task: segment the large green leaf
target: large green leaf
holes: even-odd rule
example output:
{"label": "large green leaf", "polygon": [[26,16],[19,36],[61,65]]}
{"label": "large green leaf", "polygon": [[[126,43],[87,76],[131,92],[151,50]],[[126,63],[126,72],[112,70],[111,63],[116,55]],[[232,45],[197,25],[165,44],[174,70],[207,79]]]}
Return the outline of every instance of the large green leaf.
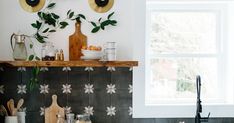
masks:
{"label": "large green leaf", "polygon": [[92,33],[95,33],[99,31],[100,29],[99,25],[98,27],[93,28]]}

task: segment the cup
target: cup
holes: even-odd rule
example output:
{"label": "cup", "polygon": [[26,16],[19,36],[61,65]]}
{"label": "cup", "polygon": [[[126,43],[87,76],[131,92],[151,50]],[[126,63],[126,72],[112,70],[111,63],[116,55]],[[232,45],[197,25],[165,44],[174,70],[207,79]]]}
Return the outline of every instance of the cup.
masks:
{"label": "cup", "polygon": [[18,121],[17,116],[6,116],[5,119],[5,123],[18,123]]}
{"label": "cup", "polygon": [[104,50],[105,56],[105,60],[108,61],[115,61],[116,59],[116,49],[114,48],[108,48]]}

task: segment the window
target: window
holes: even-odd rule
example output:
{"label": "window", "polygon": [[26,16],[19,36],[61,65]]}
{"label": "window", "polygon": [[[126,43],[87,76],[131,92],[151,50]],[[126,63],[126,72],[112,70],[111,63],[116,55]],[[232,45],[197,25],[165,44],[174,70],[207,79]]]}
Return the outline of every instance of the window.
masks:
{"label": "window", "polygon": [[[149,62],[150,79],[147,84],[146,93],[146,104],[179,103],[194,103],[196,98],[195,87],[195,79],[196,75],[201,75],[203,82],[203,96],[208,100],[215,102],[222,98],[218,85],[218,76],[220,71],[218,67],[218,62],[222,62],[220,47],[221,42],[216,34],[221,34],[218,26],[220,25],[218,20],[219,16],[217,12],[195,11],[166,11],[168,12],[160,11],[152,11],[150,14],[149,26],[150,28],[148,50],[149,59],[147,59]],[[210,65],[209,69],[206,68]]]}
{"label": "window", "polygon": [[[141,57],[144,66],[137,71],[134,76],[134,80],[136,80],[134,88],[135,93],[133,99],[134,117],[195,117],[196,89],[195,85],[196,75],[201,75],[202,79],[202,96],[203,112],[207,113],[210,112],[212,117],[233,117],[234,113],[230,113],[234,108],[234,81],[233,77],[234,73],[230,68],[232,67],[233,56],[230,55],[233,49],[230,44],[233,44],[232,39],[234,39],[230,31],[233,30],[233,18],[230,14],[234,5],[232,2],[217,2],[212,1],[206,2],[202,1],[198,2],[162,2],[148,1],[146,7],[146,37],[144,57]],[[144,74],[143,79],[138,76]],[[142,90],[143,86],[144,93],[140,94]],[[143,81],[145,82],[139,82],[139,80]]]}

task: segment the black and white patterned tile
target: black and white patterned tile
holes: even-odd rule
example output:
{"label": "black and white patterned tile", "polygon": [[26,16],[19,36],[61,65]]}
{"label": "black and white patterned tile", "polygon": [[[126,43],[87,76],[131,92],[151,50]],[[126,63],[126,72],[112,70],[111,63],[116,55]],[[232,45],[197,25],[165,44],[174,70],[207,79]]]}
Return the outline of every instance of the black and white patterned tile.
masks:
{"label": "black and white patterned tile", "polygon": [[[60,106],[64,107],[67,113],[72,112],[78,114],[84,114],[82,113],[90,114],[92,119],[94,123],[176,123],[180,121],[184,121],[187,123],[192,123],[193,119],[133,119],[132,116],[133,115],[132,100],[133,87],[132,82],[132,74],[133,68],[97,67],[99,68],[91,67],[76,67],[72,68],[68,67],[49,67],[51,68],[43,67],[40,68],[39,83],[38,89],[31,91],[27,89],[27,83],[32,76],[32,68],[27,68],[21,67],[17,68],[7,67],[0,67],[0,97],[1,101],[5,102],[11,98],[18,100],[21,98],[25,98],[25,104],[26,105],[22,106],[27,108],[27,122],[43,123],[44,112],[45,108],[51,104],[51,97],[54,93],[58,95],[58,102]],[[233,123],[234,121],[233,119],[212,119],[210,123]]]}

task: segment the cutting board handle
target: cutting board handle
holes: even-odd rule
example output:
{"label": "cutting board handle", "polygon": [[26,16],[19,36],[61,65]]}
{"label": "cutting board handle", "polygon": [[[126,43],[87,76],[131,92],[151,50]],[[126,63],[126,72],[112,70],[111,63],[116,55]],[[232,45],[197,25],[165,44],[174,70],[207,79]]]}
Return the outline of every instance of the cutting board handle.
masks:
{"label": "cutting board handle", "polygon": [[57,102],[57,95],[53,95],[52,98],[52,105],[58,105]]}

